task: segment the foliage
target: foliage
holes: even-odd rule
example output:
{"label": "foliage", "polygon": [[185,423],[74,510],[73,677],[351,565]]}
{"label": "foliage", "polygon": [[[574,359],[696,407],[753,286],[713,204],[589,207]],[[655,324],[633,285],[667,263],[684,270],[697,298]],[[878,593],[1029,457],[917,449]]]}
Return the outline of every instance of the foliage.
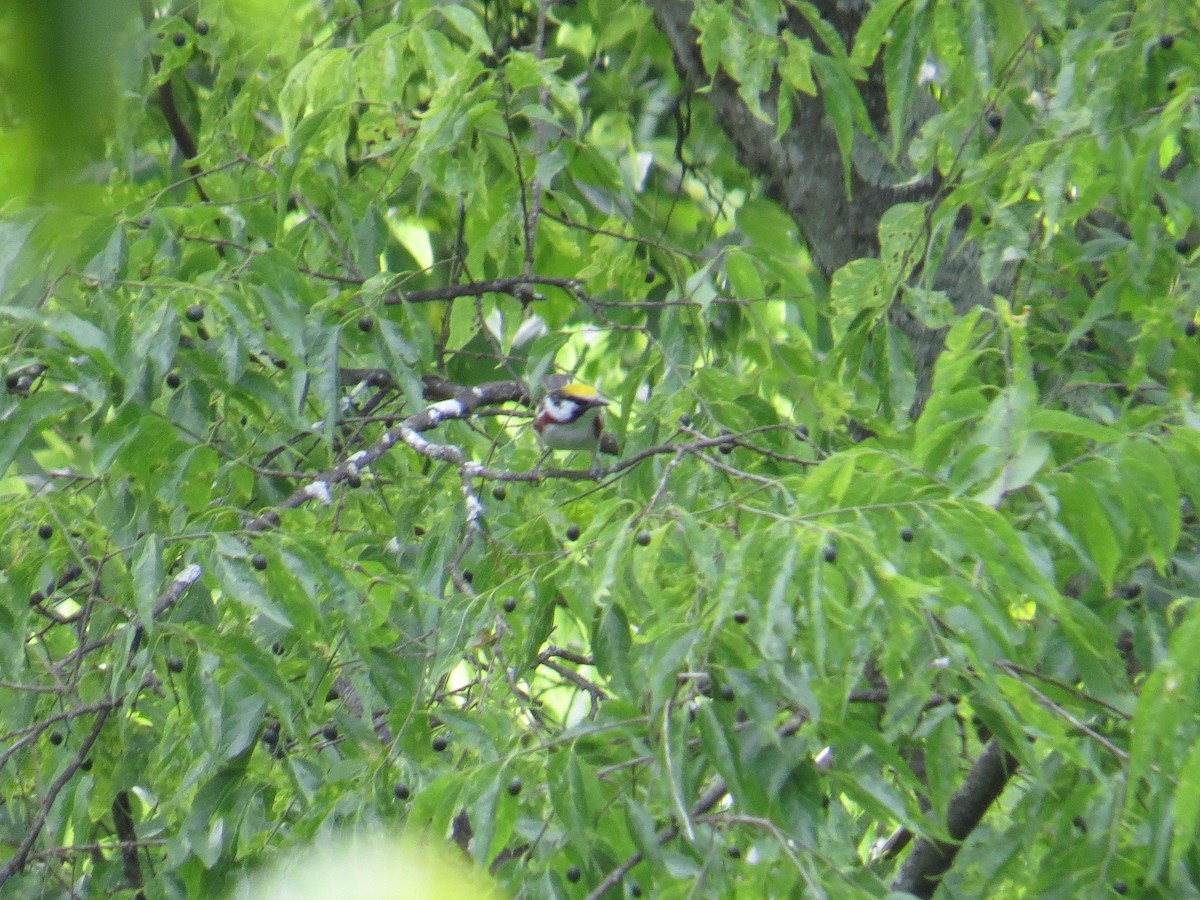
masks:
{"label": "foliage", "polygon": [[[1200,506],[1200,267],[1200,13],[1189,3],[876,2],[848,31],[841,4],[699,2],[691,16],[712,89],[783,137],[808,98],[822,103],[851,201],[870,198],[858,163],[871,156],[891,178],[928,187],[869,224],[879,252],[826,272],[751,168],[790,159],[736,160],[706,91],[685,90],[660,24],[670,3],[234,3],[200,0],[105,21],[115,56],[90,77],[117,85],[102,121],[71,153],[58,109],[32,89],[2,106],[0,270],[5,392],[0,400],[0,484],[10,524],[0,541],[0,883],[14,895],[216,896],[276,853],[344,829],[401,827],[452,840],[510,896],[878,896],[902,888],[908,839],[967,839],[946,876],[945,896],[1084,897],[1135,884],[1144,896],[1200,895],[1200,620],[1196,506]],[[550,373],[570,373],[602,390],[622,452],[593,478],[578,458],[539,462],[526,399]],[[987,748],[1002,748],[999,798],[963,830],[954,823]],[[967,309],[942,277],[958,250],[959,227],[994,299]],[[71,35],[88,21],[18,5],[0,17],[5,34]],[[904,317],[945,341],[932,373],[922,375]],[[0,66],[8,79],[45,77],[11,48]],[[815,209],[830,232],[864,226]]]}

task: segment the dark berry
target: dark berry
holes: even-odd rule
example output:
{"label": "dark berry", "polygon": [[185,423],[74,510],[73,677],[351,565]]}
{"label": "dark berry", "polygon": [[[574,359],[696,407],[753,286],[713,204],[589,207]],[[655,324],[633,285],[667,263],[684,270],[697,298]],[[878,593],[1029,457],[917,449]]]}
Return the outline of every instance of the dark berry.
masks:
{"label": "dark berry", "polygon": [[411,792],[408,786],[403,783],[397,783],[393,789],[394,796],[399,800],[406,800],[411,796]]}
{"label": "dark berry", "polygon": [[89,772],[93,767],[93,762],[90,757],[83,760],[80,764],[80,769],[85,772]]}
{"label": "dark berry", "polygon": [[720,444],[718,448],[720,453],[724,455],[728,455],[732,453],[734,449],[734,444],[730,442]]}
{"label": "dark berry", "polygon": [[568,867],[565,874],[566,879],[571,883],[576,883],[580,880],[581,872],[577,866],[573,865]]}
{"label": "dark berry", "polygon": [[183,671],[184,666],[184,662],[182,658],[178,656],[172,655],[167,659],[167,667],[170,672],[177,674]]}
{"label": "dark berry", "polygon": [[1119,895],[1125,895],[1128,889],[1127,884],[1124,880],[1117,880],[1112,883],[1113,891]]}
{"label": "dark berry", "polygon": [[506,488],[502,485],[498,485],[493,488],[492,493],[493,498],[498,501],[502,501],[506,499]]}
{"label": "dark berry", "polygon": [[369,316],[361,316],[357,322],[357,326],[360,331],[364,333],[369,333],[373,328],[373,319]]}
{"label": "dark berry", "polygon": [[283,655],[286,651],[286,647],[281,641],[277,641],[272,644],[272,652],[276,655]]}
{"label": "dark berry", "polygon": [[692,419],[689,413],[685,412],[680,414],[679,419],[679,426],[686,428],[691,426]]}
{"label": "dark berry", "polygon": [[1174,46],[1175,38],[1173,34],[1167,33],[1160,36],[1158,40],[1159,47],[1164,50],[1170,50]]}
{"label": "dark berry", "polygon": [[506,786],[507,793],[511,796],[518,796],[521,792],[523,786],[520,777],[513,777]]}
{"label": "dark berry", "polygon": [[263,742],[269,746],[275,745],[278,741],[280,734],[280,725],[274,722],[267,725],[264,730],[262,738]]}
{"label": "dark berry", "polygon": [[1188,320],[1184,326],[1184,332],[1187,337],[1192,337],[1196,335],[1197,331],[1197,323],[1193,320]]}
{"label": "dark berry", "polygon": [[170,372],[166,377],[165,382],[168,387],[174,390],[179,388],[182,382],[180,375],[176,372]]}
{"label": "dark berry", "polygon": [[420,537],[426,535],[426,530],[423,526],[419,525],[414,525],[413,531],[415,536]]}
{"label": "dark berry", "polygon": [[1174,92],[1178,86],[1177,80],[1171,79],[1166,82],[1165,87],[1168,92]]}
{"label": "dark berry", "polygon": [[1191,243],[1185,238],[1181,238],[1175,242],[1174,248],[1179,255],[1188,255],[1191,251]]}
{"label": "dark berry", "polygon": [[645,283],[651,283],[657,278],[657,274],[653,268],[649,268],[646,272],[645,277]]}
{"label": "dark berry", "polygon": [[713,683],[711,677],[707,675],[701,675],[696,682],[698,693],[705,697],[711,697],[713,692]]}
{"label": "dark berry", "polygon": [[732,686],[726,684],[721,685],[719,692],[720,699],[726,702],[732,701],[735,697],[735,692]]}
{"label": "dark berry", "polygon": [[629,892],[631,896],[636,898],[642,896],[642,890],[637,883],[630,883],[629,888]]}
{"label": "dark berry", "polygon": [[347,483],[351,488],[356,489],[362,486],[362,478],[357,474],[352,474],[347,477]]}
{"label": "dark berry", "polygon": [[463,570],[462,575],[463,581],[469,585],[473,583],[474,575],[472,570]]}
{"label": "dark berry", "polygon": [[50,539],[52,536],[54,531],[53,526],[49,523],[42,523],[38,529],[38,534],[41,539],[46,540]]}
{"label": "dark berry", "polygon": [[503,602],[503,608],[506,613],[510,613],[514,611],[516,606],[516,600],[512,597],[508,597]]}
{"label": "dark berry", "polygon": [[727,854],[730,858],[735,860],[740,859],[742,854],[740,848],[735,845],[730,845],[727,849]]}
{"label": "dark berry", "polygon": [[808,427],[802,423],[795,428],[795,434],[798,439],[803,440],[807,440],[809,435]]}
{"label": "dark berry", "polygon": [[580,536],[580,527],[574,524],[570,524],[566,530],[566,539],[569,541],[576,541]]}
{"label": "dark berry", "polygon": [[1137,583],[1130,583],[1123,588],[1121,592],[1122,596],[1126,599],[1133,599],[1137,597],[1141,594],[1143,589],[1141,585]]}
{"label": "dark berry", "polygon": [[61,745],[64,741],[64,736],[60,731],[56,730],[50,732],[49,739],[50,743],[55,746]]}
{"label": "dark berry", "polygon": [[258,571],[262,571],[266,569],[268,565],[268,561],[264,554],[259,553],[253,556],[251,562],[253,568]]}
{"label": "dark berry", "polygon": [[1003,117],[997,110],[991,110],[987,116],[987,123],[990,128],[995,129],[999,129],[1003,123]]}
{"label": "dark berry", "polygon": [[30,606],[35,606],[41,603],[45,598],[43,592],[36,590],[30,594],[29,603]]}
{"label": "dark berry", "polygon": [[327,723],[322,730],[323,737],[328,741],[336,740],[338,736],[338,729],[335,723]]}
{"label": "dark berry", "polygon": [[905,526],[900,531],[900,537],[903,542],[910,543],[915,539],[915,533],[911,527]]}
{"label": "dark berry", "polygon": [[651,535],[649,531],[645,530],[641,530],[637,534],[635,539],[637,544],[643,547],[645,547],[649,545],[651,541]]}
{"label": "dark berry", "polygon": [[448,746],[448,740],[446,737],[439,735],[434,738],[431,745],[433,750],[436,752],[443,752]]}
{"label": "dark berry", "polygon": [[832,545],[826,545],[821,552],[824,560],[829,563],[835,562],[837,558],[837,549]]}
{"label": "dark berry", "polygon": [[210,25],[207,20],[200,19],[196,22],[195,27],[196,33],[201,36],[206,36],[210,30]]}
{"label": "dark berry", "polygon": [[177,47],[182,47],[186,44],[187,38],[183,31],[178,31],[173,34],[171,39],[173,44]]}
{"label": "dark berry", "polygon": [[205,314],[203,306],[199,304],[191,304],[185,312],[185,316],[189,322],[197,323],[203,320]]}
{"label": "dark berry", "polygon": [[987,213],[983,213],[979,216],[979,220],[982,225],[987,226],[991,224],[992,218],[990,214]]}
{"label": "dark berry", "polygon": [[735,623],[741,625],[745,625],[749,620],[748,614],[744,611],[739,610],[734,613],[732,617]]}

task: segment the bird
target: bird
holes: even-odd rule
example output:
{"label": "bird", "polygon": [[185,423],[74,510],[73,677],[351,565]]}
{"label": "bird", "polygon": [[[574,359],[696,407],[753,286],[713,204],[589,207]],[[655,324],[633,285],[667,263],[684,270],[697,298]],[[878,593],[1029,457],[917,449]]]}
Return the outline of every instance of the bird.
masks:
{"label": "bird", "polygon": [[545,452],[536,469],[552,450],[585,451],[591,454],[591,471],[596,471],[599,451],[615,452],[615,439],[603,431],[602,410],[609,404],[592,387],[579,382],[567,382],[553,387],[545,393],[538,406],[533,427]]}

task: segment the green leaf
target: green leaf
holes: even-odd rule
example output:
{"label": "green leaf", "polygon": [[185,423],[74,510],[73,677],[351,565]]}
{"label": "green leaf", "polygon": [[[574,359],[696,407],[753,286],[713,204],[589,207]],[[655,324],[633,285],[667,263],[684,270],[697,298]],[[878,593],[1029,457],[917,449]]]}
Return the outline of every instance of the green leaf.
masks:
{"label": "green leaf", "polygon": [[882,0],[872,5],[860,24],[854,40],[850,58],[856,65],[867,67],[874,61],[888,34],[889,28],[898,11],[907,6],[911,0]]}
{"label": "green leaf", "polygon": [[153,623],[153,610],[162,586],[163,573],[161,540],[158,534],[151,533],[139,539],[134,549],[132,570],[134,589],[134,598],[139,618],[143,627],[150,628]]}
{"label": "green leaf", "polygon": [[254,576],[249,573],[245,550],[240,551],[227,543],[220,554],[213,559],[210,569],[217,578],[225,597],[231,602],[242,604],[263,615],[270,621],[281,627],[290,629],[293,625],[283,607],[268,596]]}
{"label": "green leaf", "polygon": [[811,96],[816,96],[817,88],[813,77],[812,66],[813,48],[810,40],[798,38],[788,30],[783,36],[785,51],[783,60],[779,65],[779,73],[784,83],[797,92]]}
{"label": "green leaf", "polygon": [[1122,562],[1121,549],[1111,524],[1111,512],[1101,501],[1100,494],[1108,492],[1107,480],[1102,481],[1062,474],[1056,481],[1053,489],[1060,502],[1060,522],[1072,535],[1086,555],[1085,559],[1101,578],[1106,591],[1112,590],[1116,573]]}
{"label": "green leaf", "polygon": [[1172,867],[1180,865],[1184,856],[1195,848],[1197,823],[1200,818],[1200,740],[1196,740],[1178,770],[1178,786],[1174,792],[1174,803],[1172,829]]}
{"label": "green leaf", "polygon": [[655,824],[645,808],[635,800],[627,798],[623,806],[626,825],[637,849],[652,866],[660,867],[664,864],[663,855],[658,839]]}
{"label": "green leaf", "polygon": [[1179,539],[1181,520],[1179,501],[1179,490],[1167,458],[1157,447],[1145,441],[1131,441],[1124,446],[1119,470],[1123,501],[1131,519],[1146,531],[1147,551],[1160,572],[1164,570],[1173,555]]}
{"label": "green leaf", "polygon": [[628,619],[620,605],[613,604],[598,612],[591,643],[598,671],[613,684],[614,688],[622,695],[628,697],[634,694],[634,682],[630,664],[632,644]]}
{"label": "green leaf", "polygon": [[453,26],[457,30],[470,41],[472,50],[491,55],[494,51],[492,44],[479,18],[468,8],[451,4],[433,7],[437,12],[447,19]]}
{"label": "green leaf", "polygon": [[929,23],[928,8],[923,4],[910,4],[897,11],[891,23],[891,33],[884,49],[884,69],[888,99],[888,116],[891,132],[891,156],[895,161],[905,148],[904,141],[910,127],[911,108],[914,95],[918,89],[918,76],[927,54],[929,35]]}
{"label": "green leaf", "polygon": [[0,307],[0,316],[40,325],[50,333],[69,343],[98,361],[104,363],[111,368],[115,368],[115,351],[109,335],[99,327],[86,320],[65,311],[55,311],[52,315],[33,310],[14,307]]}
{"label": "green leaf", "polygon": [[1102,444],[1114,443],[1122,438],[1122,433],[1117,429],[1103,425],[1066,411],[1041,408],[1033,412],[1028,423],[1030,430],[1069,435],[1086,439]]}
{"label": "green leaf", "polygon": [[851,183],[850,177],[852,161],[851,154],[854,138],[854,127],[856,111],[862,105],[862,100],[844,67],[835,60],[817,54],[812,59],[813,70],[820,85],[826,114],[833,126],[843,163],[843,178],[845,190],[849,195]]}
{"label": "green leaf", "polygon": [[940,329],[948,326],[954,322],[955,314],[946,291],[927,289],[909,285],[902,290],[901,298],[905,306],[921,324],[930,329]]}

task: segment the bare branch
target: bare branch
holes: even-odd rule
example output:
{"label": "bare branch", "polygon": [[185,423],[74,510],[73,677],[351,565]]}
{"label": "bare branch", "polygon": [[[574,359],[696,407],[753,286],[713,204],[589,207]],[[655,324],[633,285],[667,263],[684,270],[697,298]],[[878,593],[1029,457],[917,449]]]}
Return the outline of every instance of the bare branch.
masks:
{"label": "bare branch", "polygon": [[909,893],[921,898],[931,898],[945,873],[953,864],[962,843],[979,823],[989,807],[1000,795],[1017,770],[1018,762],[994,737],[985,747],[961,785],[950,799],[947,814],[946,830],[950,837],[949,842],[923,837],[918,839],[891,885],[891,891]]}

